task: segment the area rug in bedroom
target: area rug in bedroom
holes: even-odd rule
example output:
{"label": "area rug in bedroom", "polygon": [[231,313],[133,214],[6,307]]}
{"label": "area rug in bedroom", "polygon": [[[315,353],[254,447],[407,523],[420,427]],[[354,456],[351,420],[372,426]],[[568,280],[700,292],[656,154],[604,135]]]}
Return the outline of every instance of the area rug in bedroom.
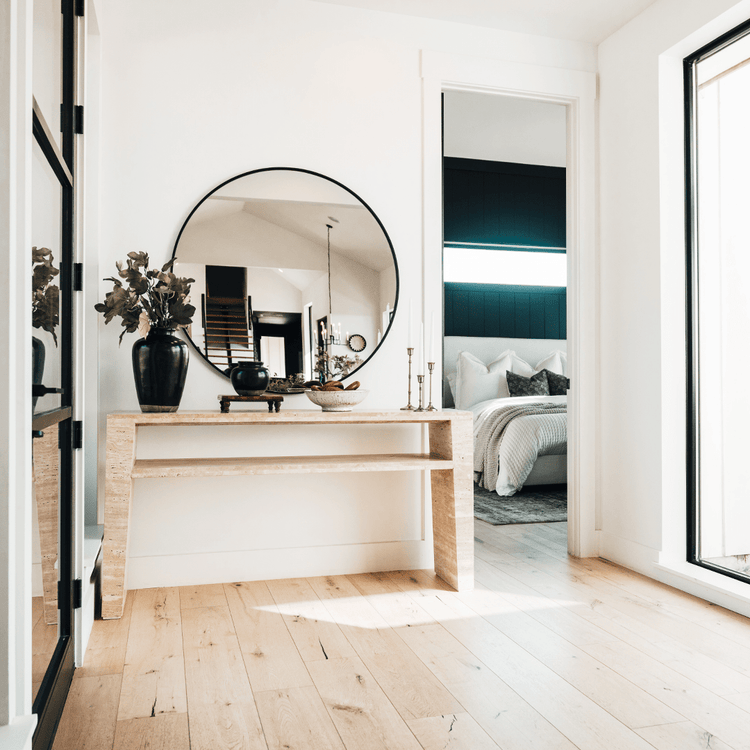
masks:
{"label": "area rug in bedroom", "polygon": [[548,489],[541,486],[525,488],[519,493],[510,497],[500,497],[496,492],[485,490],[474,483],[474,517],[493,525],[558,522],[567,520],[567,485],[552,485]]}

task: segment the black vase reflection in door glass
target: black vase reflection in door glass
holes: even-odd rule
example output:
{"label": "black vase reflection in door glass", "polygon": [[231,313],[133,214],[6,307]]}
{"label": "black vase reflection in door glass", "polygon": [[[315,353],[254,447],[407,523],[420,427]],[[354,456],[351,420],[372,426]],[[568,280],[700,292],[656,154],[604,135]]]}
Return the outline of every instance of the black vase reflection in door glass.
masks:
{"label": "black vase reflection in door glass", "polygon": [[[43,343],[37,337],[32,337],[32,385],[41,385],[43,380],[44,367],[45,363],[45,348]],[[35,395],[32,398],[32,414],[36,409],[36,405],[39,397]]]}
{"label": "black vase reflection in door glass", "polygon": [[155,327],[150,330],[146,338],[140,339],[134,344],[132,352],[133,366],[137,395],[142,412],[177,412],[184,388],[189,358],[187,344],[177,337],[172,335],[172,329]]}
{"label": "black vase reflection in door glass", "polygon": [[[60,270],[55,264],[54,254],[49,248],[32,246],[32,327],[50,334],[56,347],[58,343],[57,330],[60,322],[60,290],[57,284]],[[32,340],[32,386],[42,386],[46,355],[45,343],[33,335]],[[35,411],[41,388],[35,388],[32,400],[32,413]],[[59,392],[59,389],[47,389],[48,393]],[[54,356],[52,362],[53,368],[55,363]],[[55,372],[51,377],[55,380]]]}

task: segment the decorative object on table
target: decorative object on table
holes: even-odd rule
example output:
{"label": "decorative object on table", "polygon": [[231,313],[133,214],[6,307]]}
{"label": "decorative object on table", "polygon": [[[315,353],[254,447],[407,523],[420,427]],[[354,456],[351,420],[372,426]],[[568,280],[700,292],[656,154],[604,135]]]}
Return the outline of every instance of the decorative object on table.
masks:
{"label": "decorative object on table", "polygon": [[541,485],[525,487],[516,495],[509,497],[499,497],[496,492],[482,488],[474,482],[474,514],[476,518],[492,525],[563,522],[567,520],[567,486],[563,484],[557,485]]}
{"label": "decorative object on table", "polygon": [[[370,392],[360,389],[358,382],[352,383],[347,389],[338,381],[328,381],[330,382],[304,392],[311,401],[321,407],[324,412],[338,412],[351,411],[352,407],[362,402]],[[339,382],[338,386],[329,384]]]}
{"label": "decorative object on table", "polygon": [[324,379],[336,377],[345,377],[363,363],[359,356],[351,357],[344,355],[332,355],[325,347],[319,347],[314,370]]}
{"label": "decorative object on table", "polygon": [[418,396],[419,400],[418,403],[418,407],[414,410],[417,412],[422,412],[427,410],[424,408],[423,393],[424,382],[425,376],[422,374],[417,375],[418,385]]}
{"label": "decorative object on table", "polygon": [[429,374],[429,402],[426,411],[437,411],[437,409],[433,406],[432,401],[432,383],[433,373],[435,366],[435,362],[429,362],[427,363]]}
{"label": "decorative object on table", "polygon": [[362,335],[358,334],[353,334],[348,337],[347,344],[351,350],[357,353],[362,352],[366,347],[366,340]]}
{"label": "decorative object on table", "polygon": [[305,381],[304,374],[300,373],[287,378],[271,377],[267,392],[273,393],[290,394],[299,394],[304,393],[305,389],[309,388],[313,385],[319,385],[319,381]]}
{"label": "decorative object on table", "polygon": [[[33,246],[32,251],[32,326],[51,333],[56,347],[58,343],[55,329],[59,323],[59,286],[52,283],[53,279],[59,275],[59,269],[53,266],[54,257],[51,250],[47,248]],[[32,336],[32,386],[41,386],[46,356],[45,344],[39,339]],[[32,398],[33,410],[40,394],[34,394]]]}
{"label": "decorative object on table", "polygon": [[172,328],[152,327],[145,337],[135,342],[132,351],[132,359],[136,390],[141,412],[177,412],[183,392],[189,358],[187,344],[173,334]]}
{"label": "decorative object on table", "polygon": [[[142,252],[130,252],[124,267],[122,262],[116,262],[119,278],[111,277],[104,280],[113,281],[113,290],[106,294],[104,302],[95,305],[95,309],[104,315],[106,325],[118,315],[122,320],[121,344],[124,334],[137,331],[144,337],[135,342],[132,353],[133,368],[139,403],[143,412],[177,412],[183,392],[189,358],[187,344],[172,333],[191,324],[195,309],[190,303],[189,293],[194,279],[176,276],[171,270],[176,258],[172,258],[160,269],[149,269],[149,255]],[[123,285],[122,278],[127,282],[127,287]]]}
{"label": "decorative object on table", "polygon": [[230,382],[239,396],[260,396],[265,393],[268,388],[271,381],[269,370],[262,361],[245,360],[238,363],[230,370]]}
{"label": "decorative object on table", "polygon": [[409,299],[408,325],[407,332],[407,344],[408,366],[408,379],[407,381],[408,397],[407,405],[400,410],[405,410],[412,411],[414,408],[411,403],[412,368],[412,357],[414,350],[412,336],[413,312],[413,304],[411,299]]}
{"label": "decorative object on table", "polygon": [[407,347],[408,363],[408,377],[407,384],[408,396],[408,400],[407,405],[401,408],[401,410],[414,410],[414,407],[411,403],[411,395],[412,391],[411,387],[412,383],[412,356],[414,351],[413,347]]}
{"label": "decorative object on table", "polygon": [[219,395],[221,413],[228,413],[231,403],[237,402],[242,403],[267,403],[269,413],[275,412],[278,413],[284,398],[281,394],[264,393],[264,394],[257,396],[227,395]]}

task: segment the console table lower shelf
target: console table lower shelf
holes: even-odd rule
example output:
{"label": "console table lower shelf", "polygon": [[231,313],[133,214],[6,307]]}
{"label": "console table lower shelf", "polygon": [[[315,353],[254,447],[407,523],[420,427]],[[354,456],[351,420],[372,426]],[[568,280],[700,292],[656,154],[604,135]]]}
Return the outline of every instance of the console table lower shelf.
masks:
{"label": "console table lower shelf", "polygon": [[[130,509],[133,479],[271,474],[425,470],[430,472],[433,516],[434,564],[436,574],[455,589],[463,591],[473,588],[473,498],[472,415],[468,412],[366,412],[324,413],[316,410],[269,414],[262,412],[240,412],[224,414],[213,412],[141,413],[117,413],[108,415],[104,534],[102,568],[102,619],[121,618],[124,603]],[[273,424],[427,424],[429,429],[429,454],[402,454],[250,457],[235,458],[135,459],[138,428],[146,426],[267,425]]]}

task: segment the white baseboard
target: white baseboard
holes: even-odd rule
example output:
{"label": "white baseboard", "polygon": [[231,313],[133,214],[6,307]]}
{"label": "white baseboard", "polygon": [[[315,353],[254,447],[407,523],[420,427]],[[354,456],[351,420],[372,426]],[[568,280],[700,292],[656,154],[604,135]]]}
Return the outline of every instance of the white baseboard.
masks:
{"label": "white baseboard", "polygon": [[128,558],[127,588],[131,589],[219,583],[252,580],[265,580],[406,569],[433,568],[433,545],[422,540],[285,549],[252,550],[140,557]]}
{"label": "white baseboard", "polygon": [[32,750],[32,743],[33,733],[37,723],[37,716],[34,714],[23,716],[16,719],[9,725],[0,726],[0,747],[4,750]]}
{"label": "white baseboard", "polygon": [[600,557],[647,576],[677,589],[728,609],[744,616],[750,617],[750,585],[715,572],[691,564],[686,561],[668,560],[658,551],[605,532],[599,532]]}
{"label": "white baseboard", "polygon": [[653,577],[666,584],[750,618],[750,587],[747,583],[741,582],[719,573],[685,562],[666,561],[656,565]]}

